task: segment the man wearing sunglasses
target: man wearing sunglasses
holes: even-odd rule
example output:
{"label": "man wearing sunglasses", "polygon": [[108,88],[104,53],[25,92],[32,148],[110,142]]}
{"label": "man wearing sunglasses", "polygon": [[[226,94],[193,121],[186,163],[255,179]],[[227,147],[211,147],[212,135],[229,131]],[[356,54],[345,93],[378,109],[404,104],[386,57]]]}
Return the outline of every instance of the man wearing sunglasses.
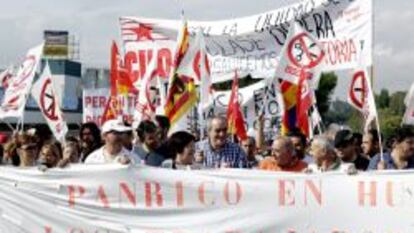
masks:
{"label": "man wearing sunglasses", "polygon": [[116,163],[127,164],[131,163],[134,164],[138,163],[138,157],[125,148],[123,147],[122,138],[122,133],[127,132],[132,130],[131,128],[124,125],[122,121],[118,120],[107,120],[102,127],[102,136],[105,142],[103,146],[93,152],[86,158],[85,163],[88,164]]}

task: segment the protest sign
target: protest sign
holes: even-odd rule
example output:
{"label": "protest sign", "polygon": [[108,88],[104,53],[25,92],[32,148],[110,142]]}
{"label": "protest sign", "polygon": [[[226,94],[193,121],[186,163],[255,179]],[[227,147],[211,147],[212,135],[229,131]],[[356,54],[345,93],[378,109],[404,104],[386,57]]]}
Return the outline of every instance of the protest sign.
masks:
{"label": "protest sign", "polygon": [[[202,29],[205,37],[207,54],[210,61],[211,75],[213,83],[229,80],[233,77],[233,72],[236,68],[242,77],[250,73],[253,77],[262,78],[273,77],[281,50],[286,41],[290,25],[294,21],[298,22],[304,29],[318,39],[326,55],[322,63],[324,70],[334,70],[355,68],[359,57],[363,57],[362,63],[366,66],[372,65],[372,1],[360,0],[349,1],[345,0],[332,1],[320,0],[307,0],[278,9],[263,13],[246,17],[216,21],[188,21],[189,31],[193,36],[191,40],[194,40],[196,30]],[[177,34],[180,24],[179,20],[168,20],[137,17],[121,17],[120,22],[122,37],[124,44],[126,65],[133,75],[133,81],[142,78],[147,71],[147,66],[152,59],[158,59],[157,71],[159,76],[167,77],[171,69]],[[151,51],[155,43],[158,51]]]}
{"label": "protest sign", "polygon": [[255,170],[233,169],[194,171],[184,171],[153,168],[144,166],[100,165],[90,166],[74,165],[67,169],[53,169],[43,172],[36,169],[21,169],[0,167],[0,232],[24,232],[61,233],[88,232],[193,233],[227,232],[248,233],[255,232],[272,233],[276,232],[289,233],[380,232],[413,232],[412,215],[414,200],[411,194],[414,187],[413,179],[414,173],[409,171],[365,173],[351,176],[334,172],[322,174],[295,174],[279,172],[267,172]]}

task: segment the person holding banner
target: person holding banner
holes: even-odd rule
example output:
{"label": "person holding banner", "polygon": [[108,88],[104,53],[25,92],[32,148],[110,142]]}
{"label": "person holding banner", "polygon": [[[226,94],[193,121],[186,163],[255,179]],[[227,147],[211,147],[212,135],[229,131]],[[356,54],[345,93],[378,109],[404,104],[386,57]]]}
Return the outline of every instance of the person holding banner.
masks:
{"label": "person holding banner", "polygon": [[296,151],[290,138],[285,136],[278,136],[274,141],[272,145],[272,156],[265,159],[261,161],[259,165],[259,169],[264,170],[274,171],[297,172],[301,172],[305,170],[307,166],[307,164],[297,157]]}
{"label": "person holding banner", "polygon": [[334,143],[336,152],[337,154],[343,162],[352,163],[353,163],[358,170],[365,171],[367,168],[369,164],[369,160],[358,153],[356,148],[354,135],[350,130],[346,129],[337,132]]}
{"label": "person holding banner", "polygon": [[39,169],[44,170],[49,168],[53,168],[57,166],[59,162],[62,158],[62,153],[61,149],[56,142],[49,142],[44,144],[40,150],[39,156],[39,160],[38,161],[40,165]]}
{"label": "person holding banner", "polygon": [[395,169],[399,170],[404,169],[414,169],[414,133],[413,129],[406,126],[404,126],[397,129],[396,131],[394,145],[390,153],[384,153],[381,159],[381,153],[379,153],[372,158],[369,165],[368,170],[382,170]]}
{"label": "person holding banner", "polygon": [[263,156],[257,153],[257,150],[256,141],[254,137],[248,136],[247,139],[241,141],[240,144],[241,147],[246,154],[247,156],[247,163],[249,168],[257,168],[259,165],[260,161],[264,160],[263,159]]}
{"label": "person holding banner", "polygon": [[309,164],[313,163],[313,159],[310,155],[306,154],[307,144],[307,140],[306,136],[302,133],[300,129],[296,128],[296,129],[291,130],[287,135],[291,140],[294,146],[297,157],[301,160]]}
{"label": "person holding banner", "polygon": [[85,164],[93,164],[112,163],[116,163],[127,164],[131,163],[135,164],[139,162],[138,157],[123,147],[122,142],[122,138],[121,134],[131,130],[131,128],[124,125],[120,120],[115,119],[106,121],[102,127],[102,133],[105,143],[102,147],[96,150],[89,155],[85,160]]}
{"label": "person holding banner", "polygon": [[362,142],[362,146],[361,144],[363,154],[368,158],[373,158],[376,154],[380,153],[380,142],[379,137],[382,137],[376,129],[370,129],[368,132],[363,135]]}
{"label": "person holding banner", "polygon": [[241,149],[239,145],[228,140],[227,121],[225,117],[216,116],[209,119],[207,123],[207,127],[208,137],[207,139],[199,142],[197,146],[197,150],[196,154],[202,154],[203,165],[208,168],[247,168],[247,160],[245,152]]}
{"label": "person holding banner", "polygon": [[80,143],[80,157],[82,162],[84,162],[89,155],[89,154],[98,149],[102,146],[101,132],[97,125],[93,122],[88,122],[81,125],[79,133]]}
{"label": "person holding banner", "polygon": [[17,135],[16,136],[14,140],[15,140],[17,154],[19,158],[19,167],[32,167],[36,165],[36,163],[38,152],[38,147],[36,143],[36,138],[33,136],[24,132]]}
{"label": "person holding banner", "polygon": [[191,134],[187,132],[183,131],[177,131],[168,138],[167,143],[167,147],[170,154],[169,157],[173,158],[171,159],[165,160],[162,165],[163,168],[169,168],[181,170],[187,170],[200,169],[203,167],[194,161],[195,147],[195,137]]}
{"label": "person holding banner", "polygon": [[66,136],[63,146],[62,158],[57,165],[57,167],[61,167],[61,168],[65,167],[70,163],[79,163],[80,161],[80,146],[79,142],[77,138],[72,136]]}
{"label": "person holding banner", "polygon": [[159,147],[161,142],[158,136],[158,129],[154,122],[150,120],[144,120],[139,123],[137,130],[137,135],[141,145],[133,147],[133,152],[139,156],[140,160],[144,162],[146,165],[151,166],[157,167],[161,166],[166,157],[167,156],[163,154],[159,154],[157,150]]}
{"label": "person holding banner", "polygon": [[310,148],[310,152],[315,162],[309,165],[305,172],[308,173],[318,173],[332,171],[337,171],[344,172],[348,174],[353,174],[358,173],[353,163],[346,163],[342,162],[340,158],[336,154],[334,146],[331,140],[326,137],[321,136],[317,136],[313,138]]}

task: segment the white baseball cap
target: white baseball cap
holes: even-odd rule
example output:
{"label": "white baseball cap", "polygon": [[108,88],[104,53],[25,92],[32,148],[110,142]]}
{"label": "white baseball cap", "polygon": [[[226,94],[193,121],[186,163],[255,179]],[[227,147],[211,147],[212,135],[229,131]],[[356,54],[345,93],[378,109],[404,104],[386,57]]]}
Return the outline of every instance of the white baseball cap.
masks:
{"label": "white baseball cap", "polygon": [[115,119],[113,120],[109,120],[104,123],[102,127],[102,134],[103,134],[107,133],[111,131],[122,132],[132,131],[132,128],[125,125],[124,124],[122,121]]}

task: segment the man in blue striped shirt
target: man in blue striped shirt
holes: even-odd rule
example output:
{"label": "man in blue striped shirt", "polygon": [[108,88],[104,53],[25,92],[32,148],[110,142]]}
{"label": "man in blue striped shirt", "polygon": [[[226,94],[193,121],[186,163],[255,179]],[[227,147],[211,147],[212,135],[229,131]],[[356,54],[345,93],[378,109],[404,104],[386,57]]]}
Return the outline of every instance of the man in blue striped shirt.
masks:
{"label": "man in blue striped shirt", "polygon": [[208,138],[205,140],[198,143],[197,148],[197,153],[202,154],[203,160],[203,165],[207,168],[247,168],[247,162],[246,155],[239,145],[228,140],[227,127],[227,120],[222,117],[214,117],[209,120],[207,124]]}

